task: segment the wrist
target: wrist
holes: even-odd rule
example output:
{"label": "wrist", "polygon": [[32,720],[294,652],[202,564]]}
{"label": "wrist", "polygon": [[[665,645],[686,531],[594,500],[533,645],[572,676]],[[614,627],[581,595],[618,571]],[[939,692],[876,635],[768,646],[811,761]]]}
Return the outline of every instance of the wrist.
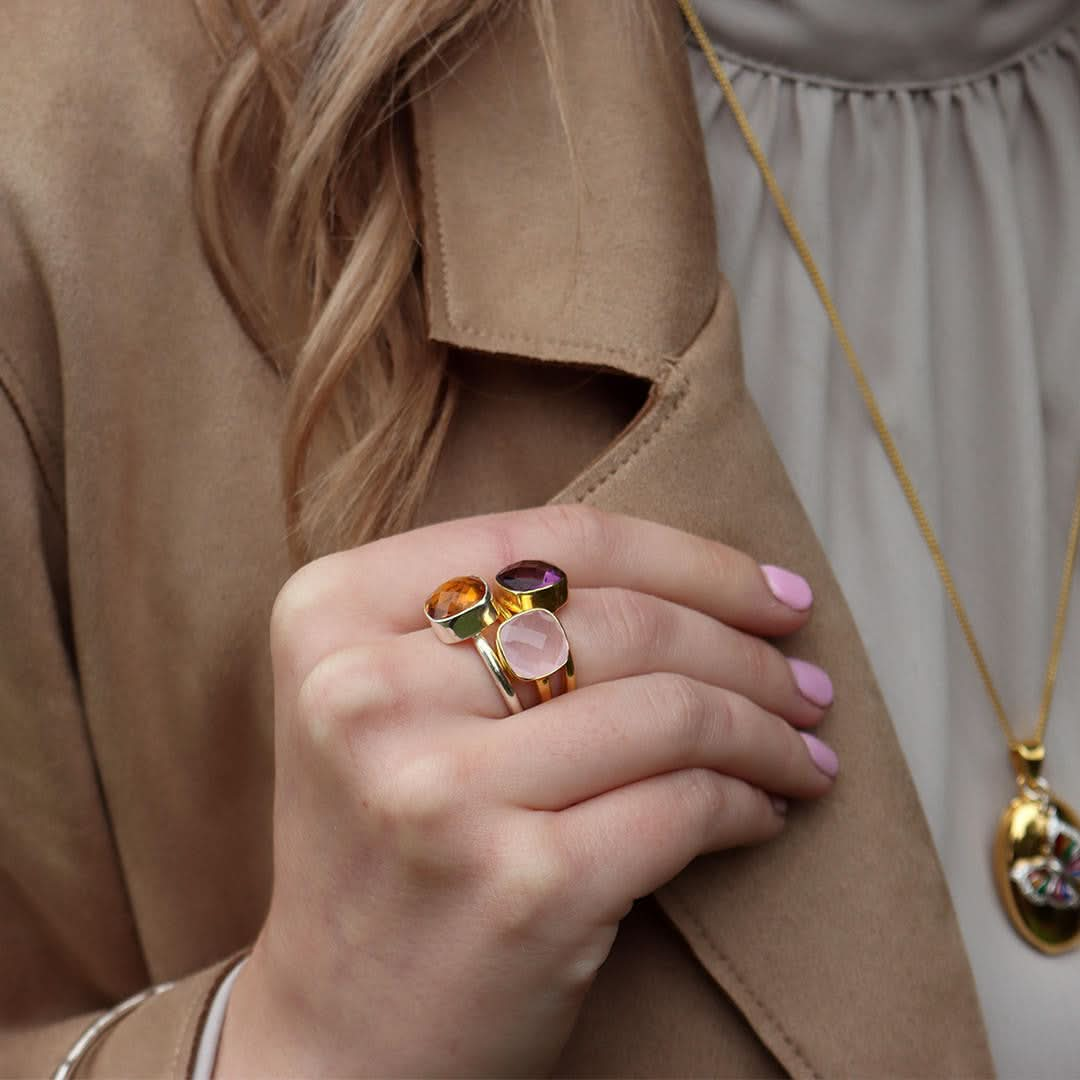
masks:
{"label": "wrist", "polygon": [[299,1034],[301,1030],[316,1031],[318,1026],[305,1022],[303,1003],[296,1001],[290,1006],[287,999],[292,996],[268,975],[263,952],[257,945],[250,958],[237,973],[228,1001],[221,1029],[213,1075],[214,1080],[225,1080],[232,1077],[299,1075],[319,1075],[325,1073],[319,1062],[311,1059],[311,1051]]}

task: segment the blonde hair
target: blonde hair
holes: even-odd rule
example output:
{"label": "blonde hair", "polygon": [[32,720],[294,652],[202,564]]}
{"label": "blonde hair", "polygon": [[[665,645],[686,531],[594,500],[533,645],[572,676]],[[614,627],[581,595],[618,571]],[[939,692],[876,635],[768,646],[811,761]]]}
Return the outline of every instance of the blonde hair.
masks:
{"label": "blonde hair", "polygon": [[[407,97],[433,63],[443,68],[476,28],[505,5],[495,0],[201,0],[203,17],[218,43],[224,61],[198,127],[194,163],[194,191],[203,241],[220,284],[245,327],[288,382],[282,451],[286,522],[296,562],[409,527],[428,486],[456,404],[445,347],[426,338],[419,259],[416,186]],[[550,0],[530,0],[541,28],[551,20]]]}

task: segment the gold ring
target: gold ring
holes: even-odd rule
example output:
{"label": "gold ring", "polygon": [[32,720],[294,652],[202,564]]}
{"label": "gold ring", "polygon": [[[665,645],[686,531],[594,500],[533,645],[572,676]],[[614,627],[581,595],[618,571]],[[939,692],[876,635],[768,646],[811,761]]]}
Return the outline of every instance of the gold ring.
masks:
{"label": "gold ring", "polygon": [[481,577],[463,576],[446,581],[433,592],[424,605],[424,613],[437,637],[444,643],[455,644],[464,641],[472,641],[497,687],[510,713],[520,712],[523,706],[514,688],[511,672],[498,652],[483,636],[484,631],[499,621],[499,615],[492,601],[487,584]]}
{"label": "gold ring", "polygon": [[503,617],[496,634],[496,646],[505,665],[518,680],[535,682],[542,701],[550,700],[552,693],[551,678],[561,669],[564,673],[564,693],[576,688],[576,671],[572,653],[563,627],[555,612],[568,602],[568,581],[566,573],[552,564],[537,560],[524,560],[506,567],[496,575],[492,598],[499,615]]}

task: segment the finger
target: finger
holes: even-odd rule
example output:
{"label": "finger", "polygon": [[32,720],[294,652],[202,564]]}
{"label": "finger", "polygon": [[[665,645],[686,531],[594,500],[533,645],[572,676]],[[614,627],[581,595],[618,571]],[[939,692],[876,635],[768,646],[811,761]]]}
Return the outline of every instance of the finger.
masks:
{"label": "finger", "polygon": [[646,779],[604,794],[556,815],[553,826],[578,879],[590,883],[586,894],[600,919],[619,919],[629,903],[662,887],[701,854],[764,842],[775,837],[783,829],[784,817],[768,794],[736,778],[703,769],[692,769]]}
{"label": "finger", "polygon": [[[832,698],[832,684],[824,671],[803,661],[789,661],[775,646],[691,609],[650,596],[621,589],[579,589],[558,613],[572,648],[579,686],[583,687],[643,674],[667,672],[733,690],[800,727],[818,724]],[[464,716],[472,712],[494,718],[507,713],[499,698],[489,694],[490,675],[471,647],[460,645],[449,648],[426,629],[375,644],[398,658],[387,665],[408,674],[408,689],[417,701],[438,701]],[[522,697],[531,701],[524,686],[517,684]]]}
{"label": "finger", "polygon": [[558,614],[573,649],[579,685],[593,685],[641,674],[668,672],[730,690],[802,727],[818,723],[833,697],[832,683],[824,671],[803,661],[790,661],[778,648],[756,635],[741,631],[698,611],[659,598],[622,589],[579,589]]}
{"label": "finger", "polygon": [[503,567],[519,559],[542,558],[566,570],[571,588],[616,586],[660,597],[697,610],[739,628],[766,636],[788,635],[806,622],[811,601],[809,586],[800,579],[765,570],[744,552],[661,525],[577,505],[564,505],[449,522],[407,533],[319,560],[295,574],[280,595],[276,614],[318,610],[326,613],[318,627],[308,627],[328,651],[374,637],[422,628],[424,599],[445,579],[469,573],[491,578]]}
{"label": "finger", "polygon": [[832,787],[832,779],[814,759],[823,753],[820,740],[808,741],[781,718],[737,694],[678,676],[656,675],[631,678],[584,689],[472,733],[472,758],[504,800],[534,809],[559,810],[648,777],[697,767],[718,771],[775,794],[800,799],[820,797]]}

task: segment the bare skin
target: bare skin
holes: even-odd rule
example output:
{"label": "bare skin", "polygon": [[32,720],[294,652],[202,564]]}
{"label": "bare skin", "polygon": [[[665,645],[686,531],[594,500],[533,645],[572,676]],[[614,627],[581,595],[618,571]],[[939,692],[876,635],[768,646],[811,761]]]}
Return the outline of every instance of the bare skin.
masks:
{"label": "bare skin", "polygon": [[[659,888],[699,854],[770,840],[784,827],[781,799],[813,799],[827,793],[833,781],[814,762],[798,729],[814,727],[824,711],[801,695],[785,657],[763,638],[791,634],[810,618],[775,599],[758,564],[740,552],[657,525],[579,507],[551,507],[422,529],[320,560],[295,574],[277,599],[271,629],[276,701],[275,879],[269,915],[231,997],[216,1075],[539,1075],[551,1069],[568,1037],[583,999],[633,901]],[[579,690],[510,717],[473,647],[443,645],[425,626],[422,601],[439,582],[465,572],[489,577],[509,562],[537,556],[567,570],[572,598],[560,614],[578,660]]]}

